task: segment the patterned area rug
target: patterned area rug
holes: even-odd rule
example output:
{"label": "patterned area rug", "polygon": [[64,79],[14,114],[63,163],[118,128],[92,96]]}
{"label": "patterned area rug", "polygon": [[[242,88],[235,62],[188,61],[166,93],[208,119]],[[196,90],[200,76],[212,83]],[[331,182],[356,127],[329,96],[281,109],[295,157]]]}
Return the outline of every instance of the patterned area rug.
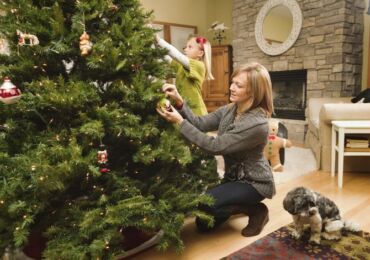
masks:
{"label": "patterned area rug", "polygon": [[353,233],[349,233],[342,237],[341,241],[334,241],[322,240],[321,245],[317,245],[308,243],[308,233],[300,240],[296,240],[290,235],[293,229],[292,224],[291,224],[275,231],[247,246],[237,251],[226,257],[222,258],[222,260],[263,259],[268,259],[275,260],[279,259],[283,260],[288,259],[336,259],[340,260],[349,259],[356,259],[363,260],[370,259],[370,233],[366,232]]}

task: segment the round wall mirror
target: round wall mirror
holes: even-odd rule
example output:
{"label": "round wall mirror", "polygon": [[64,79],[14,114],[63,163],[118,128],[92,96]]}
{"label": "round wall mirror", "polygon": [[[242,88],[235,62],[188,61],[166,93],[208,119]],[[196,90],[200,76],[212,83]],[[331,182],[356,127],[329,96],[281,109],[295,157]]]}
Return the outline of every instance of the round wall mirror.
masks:
{"label": "round wall mirror", "polygon": [[262,51],[269,55],[278,55],[283,53],[289,49],[295,42],[299,35],[302,23],[302,14],[298,3],[294,0],[269,0],[261,9],[257,16],[255,27],[255,35],[257,44]]}

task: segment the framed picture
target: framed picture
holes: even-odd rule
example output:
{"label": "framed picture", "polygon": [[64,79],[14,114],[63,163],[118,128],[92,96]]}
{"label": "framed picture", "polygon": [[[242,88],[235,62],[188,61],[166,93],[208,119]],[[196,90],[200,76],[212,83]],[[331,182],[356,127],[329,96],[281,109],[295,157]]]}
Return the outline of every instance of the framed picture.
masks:
{"label": "framed picture", "polygon": [[153,24],[154,28],[161,30],[159,33],[160,36],[179,50],[181,51],[184,48],[188,38],[193,35],[196,35],[197,31],[197,27],[196,26],[180,24],[163,22],[155,21]]}

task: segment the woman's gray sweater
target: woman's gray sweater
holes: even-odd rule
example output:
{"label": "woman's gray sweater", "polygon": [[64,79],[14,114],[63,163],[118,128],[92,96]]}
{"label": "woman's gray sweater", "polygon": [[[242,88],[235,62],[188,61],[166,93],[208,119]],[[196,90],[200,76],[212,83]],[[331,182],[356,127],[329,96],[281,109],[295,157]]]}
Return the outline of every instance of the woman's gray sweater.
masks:
{"label": "woman's gray sweater", "polygon": [[[195,116],[185,103],[183,107],[179,112],[183,115],[185,119],[180,126],[180,131],[188,140],[207,152],[214,155],[223,155],[225,162],[225,179],[229,181],[235,181],[246,182],[250,184],[263,196],[267,198],[272,198],[276,193],[274,181],[270,165],[263,154],[263,150],[267,142],[269,128],[266,114],[260,107],[243,113],[237,121],[235,121],[236,109],[236,105],[226,105],[207,115],[201,116]],[[218,131],[218,136],[215,137],[205,134],[211,131]]]}

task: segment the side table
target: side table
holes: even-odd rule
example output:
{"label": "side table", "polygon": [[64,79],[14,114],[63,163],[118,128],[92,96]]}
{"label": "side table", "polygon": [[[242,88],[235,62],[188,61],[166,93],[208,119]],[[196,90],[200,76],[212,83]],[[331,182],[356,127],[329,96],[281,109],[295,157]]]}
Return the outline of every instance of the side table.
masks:
{"label": "side table", "polygon": [[[336,156],[336,150],[338,153],[338,187],[341,188],[343,187],[343,168],[344,156],[370,156],[370,149],[366,148],[356,149],[345,149],[345,134],[370,134],[370,120],[347,120],[345,121],[332,121],[332,138],[331,161],[331,176],[333,177],[335,176]],[[338,135],[338,142],[337,139],[337,133]]]}

